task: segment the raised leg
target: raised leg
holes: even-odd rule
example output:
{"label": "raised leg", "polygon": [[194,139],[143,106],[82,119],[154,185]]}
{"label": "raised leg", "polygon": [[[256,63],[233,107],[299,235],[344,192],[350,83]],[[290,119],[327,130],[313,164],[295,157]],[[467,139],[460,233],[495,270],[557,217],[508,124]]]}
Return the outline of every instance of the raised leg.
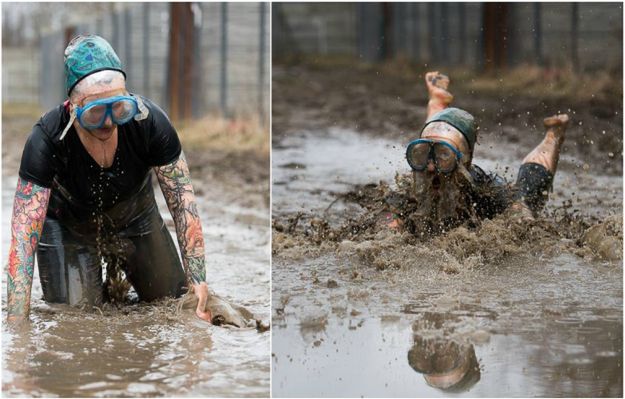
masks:
{"label": "raised leg", "polygon": [[428,90],[429,98],[427,109],[427,117],[428,119],[436,113],[448,107],[453,99],[453,95],[447,90],[450,82],[448,77],[436,71],[426,73],[425,78],[426,85]]}
{"label": "raised leg", "polygon": [[525,157],[522,164],[534,163],[544,166],[551,174],[555,174],[559,158],[560,147],[564,141],[566,129],[568,125],[569,119],[568,114],[559,114],[544,119],[544,125],[547,130],[545,137],[541,143]]}
{"label": "raised leg", "polygon": [[543,208],[548,198],[548,191],[550,190],[557,167],[561,145],[564,141],[569,118],[567,114],[558,114],[544,119],[544,125],[547,130],[543,141],[525,157],[519,171],[516,185],[517,193],[511,208],[514,215],[523,219],[530,219]]}

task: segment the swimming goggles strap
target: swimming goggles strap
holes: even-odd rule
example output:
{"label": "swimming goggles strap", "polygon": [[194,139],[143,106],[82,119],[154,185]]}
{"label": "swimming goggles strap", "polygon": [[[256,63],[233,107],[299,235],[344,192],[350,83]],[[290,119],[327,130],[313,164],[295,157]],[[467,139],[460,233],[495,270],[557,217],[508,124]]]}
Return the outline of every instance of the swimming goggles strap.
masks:
{"label": "swimming goggles strap", "polygon": [[135,96],[133,95],[137,102],[139,113],[137,113],[134,117],[135,121],[140,121],[145,119],[148,117],[149,111],[143,102],[140,96]]}
{"label": "swimming goggles strap", "polygon": [[59,139],[59,141],[63,140],[63,139],[73,124],[76,118],[76,112],[75,108],[71,111],[70,115],[70,119],[69,122],[63,131]]}

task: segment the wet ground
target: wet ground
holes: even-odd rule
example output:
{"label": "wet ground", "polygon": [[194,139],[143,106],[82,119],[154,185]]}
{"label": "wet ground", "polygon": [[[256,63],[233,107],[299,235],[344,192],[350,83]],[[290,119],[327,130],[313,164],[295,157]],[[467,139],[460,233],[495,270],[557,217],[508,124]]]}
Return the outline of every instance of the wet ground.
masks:
{"label": "wet ground", "polygon": [[[196,318],[192,312],[177,313],[173,303],[137,304],[90,312],[59,305],[50,306],[43,302],[40,282],[35,271],[30,327],[17,335],[3,328],[3,354],[2,391],[5,396],[146,397],[169,396],[265,397],[269,396],[269,365],[270,332],[259,333],[254,329],[237,330],[211,326]],[[266,185],[261,182],[269,170],[260,170],[263,165],[260,155],[251,160],[260,169],[253,174],[241,175],[237,172],[220,167],[219,156],[207,151],[189,149],[187,155],[196,189],[206,245],[207,277],[210,287],[222,297],[245,306],[263,320],[269,320],[269,226]],[[19,155],[25,138],[7,135],[5,129],[3,140],[2,221],[2,257],[6,259],[10,239],[9,226]],[[174,226],[159,189],[156,189],[159,208],[174,237]],[[25,122],[4,118],[3,127],[22,128]],[[6,305],[6,286],[2,285],[2,306]]]}
{"label": "wet ground", "polygon": [[[399,107],[379,107],[386,94],[361,93],[373,106],[366,108],[362,96],[343,105],[346,113],[362,115],[353,119],[337,112],[341,91],[356,91],[360,81],[376,78],[359,73],[351,80],[342,70],[324,80],[322,72],[299,66],[281,69],[274,66],[274,80],[273,207],[272,314],[273,322],[272,371],[273,396],[558,396],[622,396],[622,294],[622,129],[617,120],[579,116],[567,140],[547,209],[537,222],[517,227],[501,216],[474,229],[458,228],[434,240],[416,238],[384,228],[345,230],[342,226],[359,227],[372,211],[363,207],[368,195],[381,187],[399,191],[393,177],[409,171],[403,155],[406,143],[413,137],[392,119],[399,108],[408,112],[411,104],[399,101]],[[540,127],[528,127],[514,117],[502,120],[500,129],[483,132],[474,162],[486,170],[495,171],[513,181],[521,160],[541,138]],[[617,231],[610,237],[617,246],[610,256],[602,256],[597,247],[584,241],[584,232],[604,220],[611,220]],[[597,146],[581,151],[582,141],[608,135],[606,154]],[[294,95],[298,87],[309,85],[311,90],[328,93],[325,97]],[[475,98],[473,107],[496,102],[492,97]],[[453,373],[460,377],[452,387],[440,382],[443,375],[451,382]],[[389,129],[376,135],[375,130],[390,120]],[[415,120],[421,120],[425,108],[417,107]],[[538,125],[544,115],[531,111]],[[343,77],[340,86],[327,83]],[[392,78],[389,87],[398,87]]]}

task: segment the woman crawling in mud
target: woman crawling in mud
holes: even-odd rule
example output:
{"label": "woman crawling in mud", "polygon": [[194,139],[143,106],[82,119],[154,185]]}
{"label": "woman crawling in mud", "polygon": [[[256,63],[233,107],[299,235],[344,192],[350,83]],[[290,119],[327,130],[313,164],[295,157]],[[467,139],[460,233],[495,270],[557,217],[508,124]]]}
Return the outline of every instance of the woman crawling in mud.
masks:
{"label": "woman crawling in mud", "polygon": [[[149,99],[127,92],[126,76],[119,58],[108,42],[97,35],[75,37],[65,49],[64,60],[68,100],[44,115],[33,128],[23,151],[11,225],[12,236],[8,266],[8,322],[14,324],[28,320],[35,258],[36,253],[45,302],[77,305],[100,306],[112,293],[103,286],[102,262],[121,267],[140,300],[149,301],[170,296],[179,297],[188,290],[197,297],[196,315],[210,322],[212,316],[205,305],[209,294],[205,273],[204,241],[188,167],[176,132],[165,113]],[[174,221],[182,258],[181,263],[170,235],[158,211],[151,180],[151,170],[154,170]],[[115,273],[115,268],[108,267],[108,274]]]}
{"label": "woman crawling in mud", "polygon": [[427,119],[418,139],[411,142],[407,147],[406,158],[412,170],[412,200],[414,209],[409,213],[400,214],[392,226],[404,225],[412,232],[435,232],[446,230],[466,221],[476,223],[483,218],[491,218],[509,208],[512,216],[522,219],[532,218],[545,206],[557,167],[560,152],[569,118],[565,113],[543,119],[546,131],[544,140],[526,156],[519,170],[516,184],[512,186],[495,174],[485,172],[478,166],[472,163],[474,147],[477,139],[477,131],[473,116],[461,109],[450,107],[453,97],[448,90],[449,78],[437,72],[428,72],[425,78],[429,96]]}

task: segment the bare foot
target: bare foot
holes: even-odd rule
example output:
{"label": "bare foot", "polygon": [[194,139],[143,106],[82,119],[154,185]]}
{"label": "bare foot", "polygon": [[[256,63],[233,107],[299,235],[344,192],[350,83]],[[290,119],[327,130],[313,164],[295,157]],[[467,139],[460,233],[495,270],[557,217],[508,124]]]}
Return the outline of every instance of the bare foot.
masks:
{"label": "bare foot", "polygon": [[555,174],[559,158],[560,148],[564,141],[566,129],[569,122],[569,118],[567,114],[558,114],[544,119],[543,124],[547,130],[543,141],[524,158],[523,163],[535,163],[544,166],[550,173]]}
{"label": "bare foot", "polygon": [[569,118],[567,114],[559,114],[545,118],[543,122],[545,127],[547,130],[547,136],[551,133],[558,142],[559,145],[561,145],[565,138],[565,133],[569,122]]}
{"label": "bare foot", "polygon": [[450,81],[448,77],[436,71],[426,73],[425,79],[429,95],[429,102],[446,107],[453,101],[453,95],[447,90],[449,86]]}

